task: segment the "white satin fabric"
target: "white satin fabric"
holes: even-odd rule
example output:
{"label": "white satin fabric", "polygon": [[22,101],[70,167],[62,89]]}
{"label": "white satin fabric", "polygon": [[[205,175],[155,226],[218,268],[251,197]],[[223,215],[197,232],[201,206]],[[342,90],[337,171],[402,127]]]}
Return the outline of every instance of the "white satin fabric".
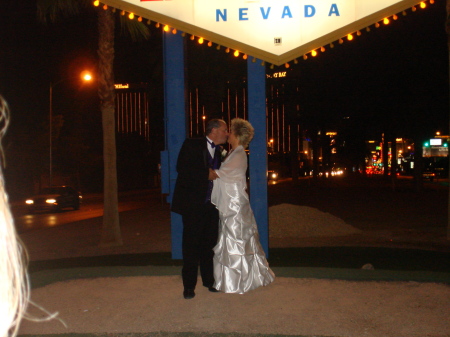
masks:
{"label": "white satin fabric", "polygon": [[226,293],[237,293],[242,294],[258,287],[268,285],[274,280],[275,276],[269,266],[262,248],[255,219],[249,203],[249,199],[246,189],[247,156],[243,147],[239,145],[225,160],[217,172],[220,178],[214,180],[211,202],[218,208],[220,219],[218,244],[214,247],[214,268],[215,288]]}

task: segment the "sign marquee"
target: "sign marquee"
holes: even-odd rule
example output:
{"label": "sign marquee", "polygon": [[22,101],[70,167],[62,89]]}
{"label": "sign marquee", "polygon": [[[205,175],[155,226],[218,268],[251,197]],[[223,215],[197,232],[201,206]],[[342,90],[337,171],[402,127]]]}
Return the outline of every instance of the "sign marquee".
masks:
{"label": "sign marquee", "polygon": [[419,0],[107,0],[101,1],[109,5],[177,29],[247,54],[277,65],[282,64],[349,34],[364,28],[417,4]]}

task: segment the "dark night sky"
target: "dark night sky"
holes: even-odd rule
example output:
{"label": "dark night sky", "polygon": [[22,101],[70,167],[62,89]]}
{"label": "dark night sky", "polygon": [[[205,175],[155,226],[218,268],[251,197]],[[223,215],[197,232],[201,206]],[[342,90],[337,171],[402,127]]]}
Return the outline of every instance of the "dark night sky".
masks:
{"label": "dark night sky", "polygon": [[[398,20],[377,29],[372,26],[371,32],[339,45],[314,58],[305,61],[300,58],[297,66],[292,63],[287,75],[301,88],[302,109],[309,115],[317,114],[336,122],[344,116],[350,116],[360,122],[359,126],[365,128],[373,124],[394,122],[400,127],[407,127],[412,116],[428,130],[448,132],[449,101],[447,41],[445,31],[445,0],[436,0],[435,4],[413,13],[409,9],[407,17],[399,16]],[[86,67],[95,69],[96,62],[97,36],[96,17],[94,9],[85,15],[63,21],[63,23],[44,25],[37,22],[35,3],[29,0],[3,0],[0,15],[0,92],[8,101],[12,114],[12,125],[6,142],[18,142],[17,137],[28,130],[44,128],[48,120],[48,99],[50,82],[73,77]],[[116,53],[115,76],[117,83],[150,82],[162,96],[162,47],[161,34],[152,26],[152,38],[146,43],[131,43],[128,38],[118,35],[116,41]],[[201,46],[187,39],[188,80],[199,87],[205,98],[214,101],[218,86],[227,81],[239,81],[246,76],[246,62],[213,47]],[[100,119],[96,90],[66,79],[54,89],[54,113],[80,114],[85,126],[98,130]],[[282,66],[273,70],[286,70]]]}

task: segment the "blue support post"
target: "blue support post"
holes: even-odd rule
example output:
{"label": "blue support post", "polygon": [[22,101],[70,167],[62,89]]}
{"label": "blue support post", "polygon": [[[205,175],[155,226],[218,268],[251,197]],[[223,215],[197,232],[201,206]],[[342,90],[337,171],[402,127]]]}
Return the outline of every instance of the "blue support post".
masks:
{"label": "blue support post", "polygon": [[256,62],[252,62],[250,57],[247,62],[248,92],[248,112],[249,120],[255,130],[255,135],[250,145],[249,167],[250,173],[250,196],[251,204],[259,230],[261,244],[268,258],[269,239],[268,222],[268,206],[267,183],[267,151],[266,128],[266,112],[265,67]]}
{"label": "blue support post", "polygon": [[[163,52],[164,66],[164,84],[165,106],[165,135],[166,151],[161,156],[166,159],[161,164],[167,163],[168,167],[162,167],[162,175],[166,181],[163,185],[169,188],[167,202],[171,202],[177,177],[176,164],[179,151],[186,137],[185,90],[184,67],[184,40],[180,32],[177,34],[167,33],[163,33],[163,38],[164,48]],[[181,215],[171,212],[172,259],[182,259],[182,232],[183,228]]]}

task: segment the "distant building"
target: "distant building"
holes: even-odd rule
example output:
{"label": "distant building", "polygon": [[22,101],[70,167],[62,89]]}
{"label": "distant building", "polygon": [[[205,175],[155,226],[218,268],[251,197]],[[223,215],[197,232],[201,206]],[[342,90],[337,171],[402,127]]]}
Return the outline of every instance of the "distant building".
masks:
{"label": "distant building", "polygon": [[137,133],[142,136],[148,141],[150,140],[150,126],[149,103],[149,86],[145,82],[140,84],[115,84],[116,94],[115,100],[116,108],[116,129],[118,133]]}
{"label": "distant building", "polygon": [[432,137],[423,144],[422,151],[423,157],[447,157],[448,155],[448,150],[449,136],[447,135],[442,135],[438,131],[433,139]]}

